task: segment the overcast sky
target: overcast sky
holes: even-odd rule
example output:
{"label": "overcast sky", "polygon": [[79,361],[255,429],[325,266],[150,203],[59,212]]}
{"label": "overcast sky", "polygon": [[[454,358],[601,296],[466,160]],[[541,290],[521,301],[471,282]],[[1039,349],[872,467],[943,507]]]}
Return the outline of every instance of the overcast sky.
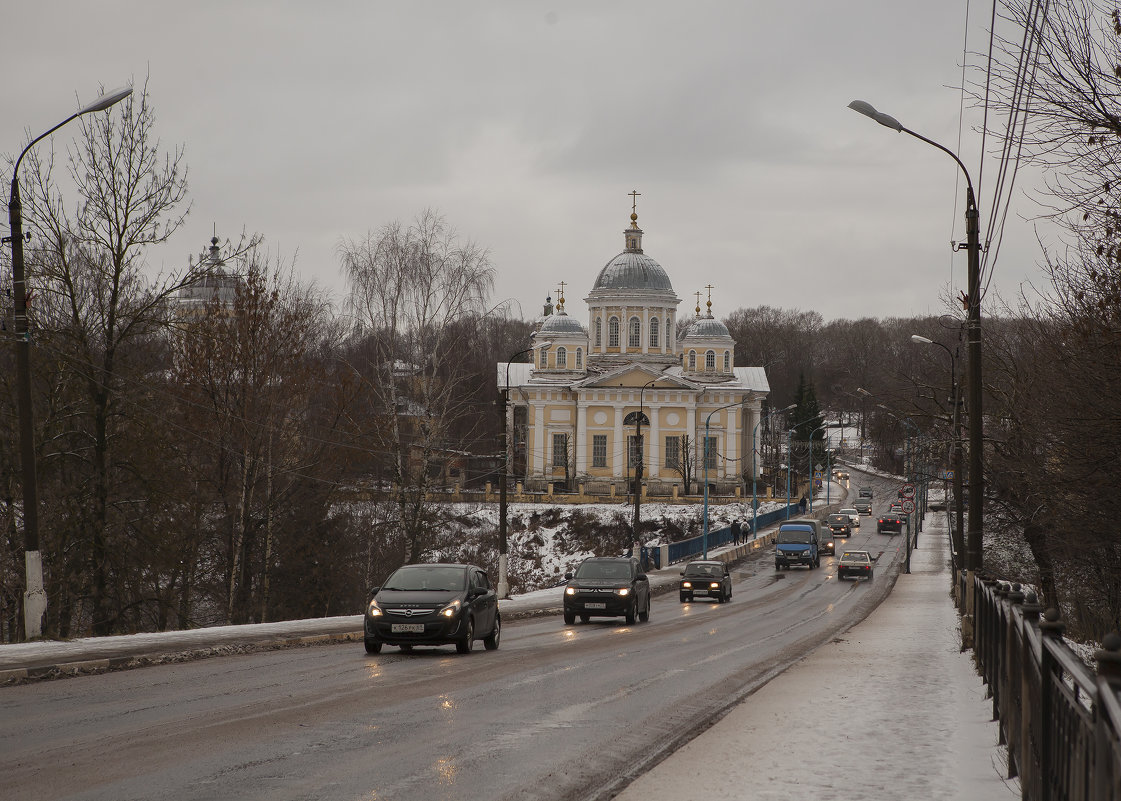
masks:
{"label": "overcast sky", "polygon": [[[865,99],[920,133],[957,151],[966,1],[904,0],[550,2],[198,2],[47,0],[16,5],[6,10],[0,152],[11,153],[107,88],[147,81],[163,144],[185,146],[193,211],[169,245],[148,254],[152,269],[178,270],[207,246],[213,230],[235,240],[242,230],[264,234],[268,246],[338,300],[345,291],[337,254],[338,243],[434,208],[462,235],[489,249],[498,278],[496,299],[516,300],[524,317],[539,315],[545,295],[566,281],[569,313],[586,322],[584,299],[601,267],[621,250],[635,189],[646,252],[667,270],[686,316],[695,304],[694,292],[712,283],[715,315],[757,305],[817,311],[827,319],[937,314],[966,281],[966,253],[951,254],[949,240],[965,238],[959,170],[945,154],[846,109],[851,99]],[[991,288],[1008,297],[1039,277],[1035,225],[1010,218]],[[978,135],[966,128],[960,151],[976,182],[982,181]],[[974,2],[969,47],[983,50],[989,8]],[[76,125],[53,136],[56,151],[71,143]],[[989,200],[981,182],[982,228]]]}

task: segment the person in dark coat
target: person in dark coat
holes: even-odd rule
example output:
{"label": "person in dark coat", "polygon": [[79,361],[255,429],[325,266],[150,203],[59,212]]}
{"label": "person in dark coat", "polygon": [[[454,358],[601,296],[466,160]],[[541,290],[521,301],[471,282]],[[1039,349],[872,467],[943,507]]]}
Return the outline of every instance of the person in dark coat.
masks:
{"label": "person in dark coat", "polygon": [[731,532],[734,544],[739,545],[741,541],[742,529],[741,522],[737,519],[731,523]]}
{"label": "person in dark coat", "polygon": [[807,509],[807,499],[805,495],[803,495],[799,503],[800,513],[804,515]]}

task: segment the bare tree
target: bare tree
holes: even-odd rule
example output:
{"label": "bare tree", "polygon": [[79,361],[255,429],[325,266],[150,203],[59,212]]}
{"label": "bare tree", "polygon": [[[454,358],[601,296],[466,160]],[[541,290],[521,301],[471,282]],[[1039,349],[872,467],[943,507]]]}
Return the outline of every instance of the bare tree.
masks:
{"label": "bare tree", "polygon": [[371,447],[387,456],[397,528],[403,537],[402,558],[409,562],[425,550],[433,507],[426,501],[441,452],[456,422],[466,416],[468,376],[459,354],[472,346],[461,325],[467,319],[482,319],[495,276],[486,251],[471,242],[461,242],[439,214],[427,210],[407,227],[395,221],[360,241],[345,240],[338,250],[350,289],[347,304],[354,321],[356,335],[364,339],[365,363],[353,365],[356,375],[360,375],[373,422],[360,432]]}

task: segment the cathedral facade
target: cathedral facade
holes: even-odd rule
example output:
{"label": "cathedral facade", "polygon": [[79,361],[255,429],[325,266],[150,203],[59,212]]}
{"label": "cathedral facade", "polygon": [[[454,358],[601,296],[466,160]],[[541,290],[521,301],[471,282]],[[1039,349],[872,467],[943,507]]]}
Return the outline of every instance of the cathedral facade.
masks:
{"label": "cathedral facade", "polygon": [[653,496],[700,493],[707,482],[711,493],[732,494],[760,467],[752,457],[762,404],[770,389],[763,367],[735,367],[734,341],[724,324],[711,315],[711,298],[704,316],[698,304],[688,328],[679,327],[678,308],[680,301],[665,270],[644,251],[635,212],[629,228],[624,231],[625,249],[605,264],[585,300],[590,313],[587,327],[565,313],[562,293],[555,308],[548,307],[532,340],[532,363],[498,363],[498,389],[506,393],[508,460],[511,478],[530,490],[583,491],[592,495],[632,491],[637,470],[646,494]]}

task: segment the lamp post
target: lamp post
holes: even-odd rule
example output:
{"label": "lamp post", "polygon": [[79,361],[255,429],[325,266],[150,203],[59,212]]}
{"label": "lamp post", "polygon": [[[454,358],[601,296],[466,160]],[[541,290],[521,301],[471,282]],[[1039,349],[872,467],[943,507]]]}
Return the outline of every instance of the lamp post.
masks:
{"label": "lamp post", "polygon": [[906,133],[942,151],[952,157],[964,174],[967,184],[965,216],[966,221],[968,268],[967,280],[968,380],[969,444],[969,515],[966,560],[966,571],[975,572],[983,568],[982,544],[983,528],[983,444],[981,340],[980,313],[979,216],[972,183],[967,169],[958,156],[942,145],[906,128],[894,118],[877,110],[865,101],[856,100],[849,104],[850,108],[897,132]]}
{"label": "lamp post", "polygon": [[945,350],[950,357],[951,369],[951,393],[950,398],[952,406],[951,425],[953,432],[953,479],[955,502],[955,529],[953,535],[954,549],[957,554],[964,556],[964,511],[962,463],[962,444],[960,434],[960,403],[956,378],[956,361],[954,352],[944,344],[916,334],[911,336],[911,340],[916,343],[937,345]]}
{"label": "lamp post", "polygon": [[643,439],[641,431],[643,416],[643,394],[645,389],[658,381],[662,376],[658,376],[642,386],[640,390],[640,402],[635,424],[635,440],[636,458],[634,484],[634,506],[632,526],[636,543],[639,547],[638,558],[642,559],[642,542],[639,529],[640,519],[641,493],[644,456]]}
{"label": "lamp post", "polygon": [[132,94],[132,87],[124,87],[103,95],[34,139],[23,150],[14,164],[9,207],[10,237],[5,240],[12,243],[12,263],[14,334],[17,368],[17,389],[23,498],[23,513],[25,552],[24,626],[26,639],[41,637],[42,619],[47,606],[47,598],[43,583],[42,561],[38,533],[38,501],[31,387],[30,338],[27,313],[27,292],[25,276],[21,204],[18,172],[23,158],[34,145],[71,121],[85,114],[105,110]]}
{"label": "lamp post", "polygon": [[[808,512],[812,514],[813,508],[813,436],[817,431],[821,431],[828,428],[828,424],[824,424],[812,430],[808,438],[809,450],[809,456],[808,460],[809,464],[809,495]],[[828,476],[824,479],[828,482]]]}
{"label": "lamp post", "polygon": [[[753,509],[752,528],[753,538],[757,537],[757,494],[756,437],[760,424],[765,420],[776,414],[787,412],[797,408],[797,404],[792,404],[787,407],[777,410],[773,410],[766,415],[753,427],[752,438],[752,466],[753,488]],[[787,513],[789,516],[789,470],[788,473],[788,506]],[[788,466],[789,464],[789,450],[788,452]]]}
{"label": "lamp post", "polygon": [[502,470],[499,478],[500,502],[499,519],[499,573],[497,590],[498,598],[508,598],[508,551],[507,518],[508,511],[507,492],[509,461],[507,410],[510,379],[510,366],[518,357],[531,352],[537,347],[548,347],[549,343],[542,343],[515,353],[509,357],[506,366],[506,381],[500,398],[501,424],[500,442],[502,453]]}
{"label": "lamp post", "polygon": [[787,432],[788,436],[787,459],[787,508],[786,519],[790,519],[791,489],[792,453],[792,435],[799,427],[810,420],[805,420],[793,425]]}
{"label": "lamp post", "polygon": [[742,405],[742,401],[737,401],[714,409],[706,416],[704,444],[702,450],[704,463],[703,467],[704,485],[703,528],[703,558],[707,560],[708,552],[709,515],[708,510],[708,474],[709,452],[709,429],[711,417],[718,412],[728,408]]}

